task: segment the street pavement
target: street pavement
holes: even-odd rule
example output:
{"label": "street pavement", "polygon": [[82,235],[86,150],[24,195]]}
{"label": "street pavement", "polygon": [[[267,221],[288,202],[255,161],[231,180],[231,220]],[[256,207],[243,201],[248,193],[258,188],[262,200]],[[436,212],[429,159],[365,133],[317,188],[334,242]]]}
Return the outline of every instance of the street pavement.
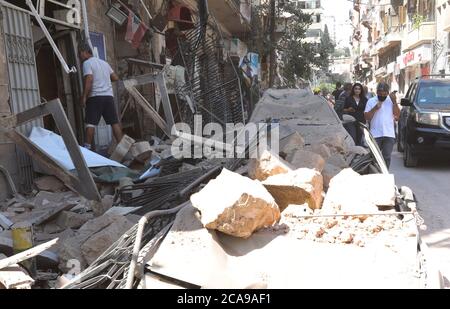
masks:
{"label": "street pavement", "polygon": [[402,153],[394,151],[392,156],[391,171],[395,176],[397,185],[410,187],[415,194],[418,201],[418,206],[419,212],[425,221],[427,229],[421,232],[423,238],[430,248],[431,253],[439,264],[447,288],[450,288],[450,159],[431,157],[421,161],[418,167],[414,168],[408,168],[404,167]]}

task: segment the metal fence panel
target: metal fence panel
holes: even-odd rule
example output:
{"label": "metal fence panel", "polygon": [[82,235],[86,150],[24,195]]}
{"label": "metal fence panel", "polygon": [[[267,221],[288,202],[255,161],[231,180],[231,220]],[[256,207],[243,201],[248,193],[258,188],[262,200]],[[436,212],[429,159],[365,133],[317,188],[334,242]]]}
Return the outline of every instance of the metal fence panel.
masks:
{"label": "metal fence panel", "polygon": [[[17,113],[24,111],[36,106],[40,103],[40,98],[33,39],[32,34],[32,29],[30,16],[27,12],[9,5],[5,5],[0,2],[0,6],[2,15],[2,23],[5,45],[10,86],[10,101],[12,112]],[[34,173],[31,158],[17,148],[17,155],[21,189],[27,191],[31,188]],[[24,135],[29,136],[33,126],[42,126],[43,122],[41,118],[20,127],[19,129]]]}

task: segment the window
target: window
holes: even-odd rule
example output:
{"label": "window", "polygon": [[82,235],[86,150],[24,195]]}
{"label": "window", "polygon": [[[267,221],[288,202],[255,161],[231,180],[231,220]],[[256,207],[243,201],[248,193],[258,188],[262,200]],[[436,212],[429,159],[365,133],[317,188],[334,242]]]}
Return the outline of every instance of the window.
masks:
{"label": "window", "polygon": [[319,14],[315,14],[317,15],[313,15],[312,18],[312,22],[315,23],[320,23],[321,21],[321,15]]}
{"label": "window", "polygon": [[420,105],[433,104],[448,104],[450,97],[450,84],[442,82],[434,82],[429,84],[423,85],[422,86],[419,91],[417,103]]}

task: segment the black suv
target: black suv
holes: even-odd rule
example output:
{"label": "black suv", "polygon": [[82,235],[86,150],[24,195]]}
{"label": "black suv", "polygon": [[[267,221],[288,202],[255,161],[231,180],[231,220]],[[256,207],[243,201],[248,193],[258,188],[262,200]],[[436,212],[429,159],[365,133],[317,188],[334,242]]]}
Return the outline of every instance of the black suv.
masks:
{"label": "black suv", "polygon": [[401,100],[402,110],[398,125],[398,150],[403,153],[405,167],[415,167],[421,157],[431,153],[450,151],[450,78],[435,78],[435,76],[424,76],[413,83],[410,87],[405,98]]}

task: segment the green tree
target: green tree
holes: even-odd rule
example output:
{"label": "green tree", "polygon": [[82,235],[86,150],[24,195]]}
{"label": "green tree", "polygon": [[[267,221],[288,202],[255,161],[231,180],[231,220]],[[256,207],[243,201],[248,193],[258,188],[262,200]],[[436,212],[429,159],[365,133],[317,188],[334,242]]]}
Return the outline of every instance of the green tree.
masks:
{"label": "green tree", "polygon": [[280,21],[280,16],[287,16],[285,31],[279,37],[276,42],[271,42],[269,30],[270,22],[269,18],[270,14],[268,2],[257,6],[253,9],[252,34],[249,48],[259,53],[262,60],[268,57],[272,48],[276,49],[281,56],[281,62],[277,64],[285,86],[290,87],[295,87],[299,79],[310,80],[314,71],[321,70],[324,72],[328,72],[330,61],[330,57],[334,50],[334,45],[330,38],[327,27],[320,44],[309,42],[305,42],[307,31],[312,22],[312,15],[303,13],[294,3],[287,3],[282,6],[277,6],[277,14]]}
{"label": "green tree", "polygon": [[304,13],[293,4],[288,4],[283,7],[283,11],[291,15],[287,23],[286,30],[279,42],[279,49],[283,55],[281,64],[282,68],[282,74],[288,87],[295,87],[298,78],[309,80],[313,75],[314,70],[321,67],[321,59],[320,48],[314,43],[305,42],[307,31],[312,22],[312,15]]}
{"label": "green tree", "polygon": [[335,46],[330,37],[329,32],[327,25],[325,25],[324,32],[321,38],[320,49],[320,55],[321,65],[322,69],[326,72],[328,72],[330,64],[330,56],[334,53],[335,49]]}

